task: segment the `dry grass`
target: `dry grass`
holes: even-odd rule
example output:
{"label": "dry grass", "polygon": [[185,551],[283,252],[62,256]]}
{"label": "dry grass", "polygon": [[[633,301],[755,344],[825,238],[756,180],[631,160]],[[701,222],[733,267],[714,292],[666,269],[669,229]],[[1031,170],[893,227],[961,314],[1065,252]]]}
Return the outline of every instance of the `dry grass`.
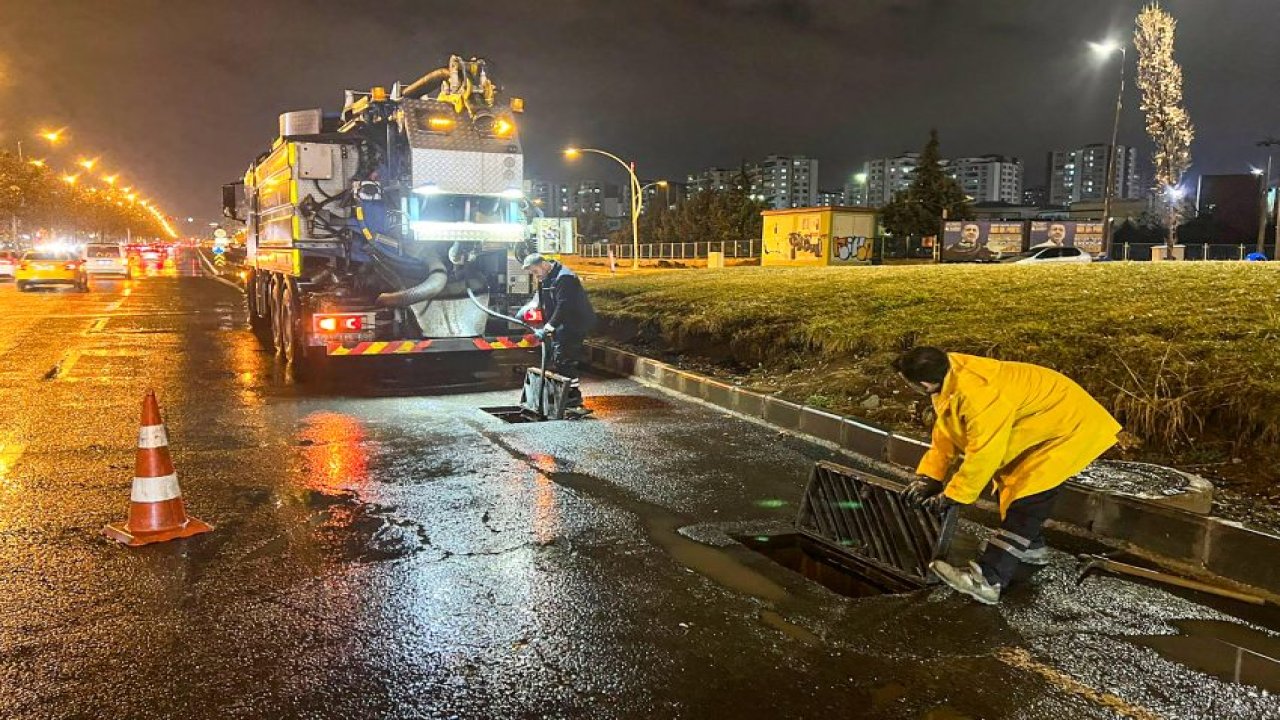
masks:
{"label": "dry grass", "polygon": [[[909,422],[910,410],[887,363],[897,352],[916,343],[1050,366],[1070,375],[1103,402],[1148,446],[1176,452],[1209,440],[1275,451],[1280,444],[1280,265],[1272,263],[1111,263],[1088,266],[933,266],[794,269],[743,268],[720,271],[682,271],[592,280],[589,285],[597,308],[615,330],[640,327],[642,336],[662,351],[712,359],[725,371],[777,389],[798,401],[818,396],[834,409],[896,425]],[[877,409],[863,407],[871,394],[886,401]]]}

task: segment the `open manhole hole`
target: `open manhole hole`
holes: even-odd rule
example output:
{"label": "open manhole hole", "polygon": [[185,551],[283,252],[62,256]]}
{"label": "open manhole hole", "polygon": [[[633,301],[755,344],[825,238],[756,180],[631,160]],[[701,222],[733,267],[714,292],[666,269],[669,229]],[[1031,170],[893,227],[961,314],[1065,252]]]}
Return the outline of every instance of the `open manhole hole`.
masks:
{"label": "open manhole hole", "polygon": [[908,592],[924,586],[895,577],[846,554],[834,552],[821,543],[798,533],[781,535],[738,537],[740,543],[783,567],[846,597],[857,598]]}
{"label": "open manhole hole", "polygon": [[482,407],[481,410],[508,423],[529,423],[546,421],[549,418],[541,418],[535,413],[521,406],[498,406],[494,407]]}

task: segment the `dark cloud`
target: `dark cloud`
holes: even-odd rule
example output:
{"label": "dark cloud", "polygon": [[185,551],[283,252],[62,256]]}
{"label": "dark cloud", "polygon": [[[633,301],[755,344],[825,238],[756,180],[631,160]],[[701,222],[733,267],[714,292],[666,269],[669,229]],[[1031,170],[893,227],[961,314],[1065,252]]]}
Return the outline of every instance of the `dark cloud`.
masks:
{"label": "dark cloud", "polygon": [[[277,114],[290,109],[337,106],[344,90],[413,79],[455,52],[487,56],[507,89],[529,101],[523,125],[530,172],[545,176],[608,175],[613,168],[587,160],[568,168],[558,153],[567,143],[589,143],[637,158],[645,175],[674,177],[710,165],[731,165],[772,152],[813,154],[822,160],[824,184],[835,185],[867,158],[918,148],[936,126],[947,155],[1000,153],[1023,156],[1035,185],[1047,150],[1107,139],[1117,66],[1098,66],[1084,43],[1105,35],[1128,37],[1142,0],[1079,0],[1072,2],[901,0],[561,0],[539,3],[491,0],[482,3],[388,0],[376,4],[322,0],[168,0],[121,0],[110,2],[0,0],[0,142],[10,144],[42,124],[71,126],[74,144],[126,169],[177,214],[214,215],[220,183],[236,177],[273,136]],[[1179,18],[1178,58],[1184,66],[1189,110],[1199,132],[1192,153],[1196,171],[1236,171],[1264,160],[1254,141],[1279,132],[1280,96],[1274,68],[1280,66],[1280,46],[1271,38],[1280,23],[1280,4],[1272,0],[1168,0],[1165,5]],[[1147,149],[1136,93],[1130,81],[1120,139]]]}

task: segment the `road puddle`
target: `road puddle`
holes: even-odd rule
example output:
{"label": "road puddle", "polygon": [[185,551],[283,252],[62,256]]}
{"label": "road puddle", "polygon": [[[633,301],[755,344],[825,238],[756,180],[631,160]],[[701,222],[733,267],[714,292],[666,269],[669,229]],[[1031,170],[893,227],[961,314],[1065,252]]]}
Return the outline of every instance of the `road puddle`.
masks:
{"label": "road puddle", "polygon": [[304,502],[314,513],[312,521],[316,538],[334,554],[345,560],[362,563],[396,560],[424,551],[432,545],[424,527],[418,523],[395,515],[397,508],[362,502],[354,493],[328,494],[316,491],[306,491]]}
{"label": "road puddle", "polygon": [[1232,683],[1251,686],[1273,693],[1280,693],[1280,638],[1231,622],[1207,620],[1179,620],[1172,622],[1183,634],[1133,637],[1127,639],[1135,644],[1152,649],[1163,657],[1190,668]]}

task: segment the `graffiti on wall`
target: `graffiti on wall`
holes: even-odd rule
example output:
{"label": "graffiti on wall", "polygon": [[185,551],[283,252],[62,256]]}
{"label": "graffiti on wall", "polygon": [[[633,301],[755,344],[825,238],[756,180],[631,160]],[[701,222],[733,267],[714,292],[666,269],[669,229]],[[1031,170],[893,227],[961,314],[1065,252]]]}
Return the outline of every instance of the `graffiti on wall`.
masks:
{"label": "graffiti on wall", "polygon": [[872,239],[862,236],[832,237],[832,256],[833,260],[844,262],[871,262],[874,244]]}
{"label": "graffiti on wall", "polygon": [[798,255],[816,258],[821,258],[823,234],[817,233],[809,233],[791,232],[789,236],[790,255],[792,260],[796,259]]}

